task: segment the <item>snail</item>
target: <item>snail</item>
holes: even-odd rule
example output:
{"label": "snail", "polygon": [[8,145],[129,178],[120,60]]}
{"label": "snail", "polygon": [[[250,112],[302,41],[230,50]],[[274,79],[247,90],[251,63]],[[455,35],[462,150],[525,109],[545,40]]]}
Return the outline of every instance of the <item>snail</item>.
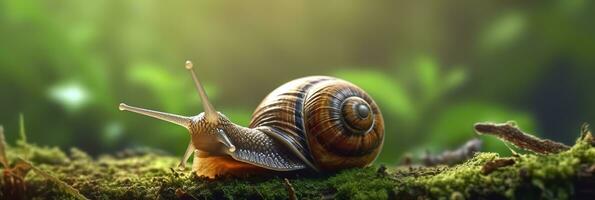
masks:
{"label": "snail", "polygon": [[179,125],[189,130],[191,138],[186,151],[178,167],[184,169],[189,158],[194,153],[192,169],[197,175],[209,177],[263,173],[278,171],[312,170],[317,172],[334,171],[342,169],[368,166],[375,160],[381,150],[384,139],[384,124],[381,112],[372,98],[361,89],[353,84],[337,78],[325,76],[312,76],[296,79],[277,88],[266,97],[255,110],[248,128],[232,123],[224,114],[215,110],[197,76],[193,70],[193,64],[187,60],[185,67],[189,70],[201,100],[204,111],[198,115],[189,117],[150,110],[131,106],[121,103],[119,109],[152,117]]}

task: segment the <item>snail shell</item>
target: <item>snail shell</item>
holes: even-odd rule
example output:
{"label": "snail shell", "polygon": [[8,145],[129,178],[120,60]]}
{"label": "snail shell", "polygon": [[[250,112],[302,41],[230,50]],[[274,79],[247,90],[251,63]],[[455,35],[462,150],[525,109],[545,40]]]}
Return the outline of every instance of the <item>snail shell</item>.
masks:
{"label": "snail shell", "polygon": [[366,166],[373,162],[382,148],[384,137],[384,122],[380,111],[377,105],[368,94],[358,87],[346,81],[331,77],[321,76],[311,76],[290,81],[271,92],[256,109],[249,126],[251,128],[268,128],[267,134],[284,141],[287,146],[301,158],[311,164],[316,169],[323,171]]}

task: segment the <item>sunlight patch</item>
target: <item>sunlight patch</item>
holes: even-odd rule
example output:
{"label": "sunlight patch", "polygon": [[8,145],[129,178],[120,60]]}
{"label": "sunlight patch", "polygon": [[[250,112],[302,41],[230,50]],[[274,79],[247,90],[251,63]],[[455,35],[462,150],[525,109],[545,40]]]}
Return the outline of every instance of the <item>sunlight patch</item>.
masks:
{"label": "sunlight patch", "polygon": [[89,97],[87,89],[83,87],[80,83],[76,82],[68,82],[70,83],[60,84],[56,85],[50,88],[49,93],[50,98],[62,105],[65,109],[71,112],[75,112],[82,108],[88,101]]}

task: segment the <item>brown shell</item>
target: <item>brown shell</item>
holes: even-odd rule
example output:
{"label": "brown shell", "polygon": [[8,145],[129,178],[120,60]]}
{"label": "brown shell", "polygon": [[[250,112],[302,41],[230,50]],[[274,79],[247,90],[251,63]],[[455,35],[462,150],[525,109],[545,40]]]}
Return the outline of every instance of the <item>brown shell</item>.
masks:
{"label": "brown shell", "polygon": [[279,87],[269,94],[255,110],[249,127],[261,129],[277,139],[281,140],[299,157],[312,167],[319,170],[333,170],[347,168],[368,166],[376,158],[382,147],[384,136],[384,124],[382,115],[376,103],[360,88],[346,81],[331,77],[321,76],[312,76],[294,80]]}

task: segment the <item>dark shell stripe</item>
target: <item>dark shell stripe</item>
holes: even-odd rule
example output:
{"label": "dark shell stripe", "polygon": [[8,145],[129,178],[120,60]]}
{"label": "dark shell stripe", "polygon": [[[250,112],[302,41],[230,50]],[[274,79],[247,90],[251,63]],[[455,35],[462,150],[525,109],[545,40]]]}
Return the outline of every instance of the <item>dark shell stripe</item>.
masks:
{"label": "dark shell stripe", "polygon": [[[329,77],[325,77],[317,76],[315,77],[308,77],[292,81],[278,88],[265,98],[262,103],[258,106],[253,114],[252,120],[249,126],[251,128],[262,126],[267,126],[290,132],[294,136],[303,140],[304,129],[302,116],[303,106],[303,98],[308,89],[314,84],[333,79]],[[299,84],[291,85],[291,83],[301,83]],[[281,91],[278,94],[277,91]]]}
{"label": "dark shell stripe", "polygon": [[314,85],[325,81],[334,80],[334,78],[321,76],[315,76],[313,77],[307,77],[295,80],[285,84],[276,89],[268,95],[256,109],[253,114],[252,120],[249,126],[250,128],[263,127],[270,127],[272,131],[265,131],[277,138],[282,138],[288,144],[290,148],[295,148],[303,155],[297,155],[304,158],[307,163],[310,163],[312,159],[305,138],[303,120],[303,99],[308,89]]}
{"label": "dark shell stripe", "polygon": [[316,84],[331,79],[324,78],[320,78],[318,79],[314,79],[310,81],[305,83],[300,89],[300,92],[298,97],[296,100],[296,105],[294,110],[295,116],[295,123],[296,127],[299,127],[301,135],[304,136],[305,131],[304,133],[305,128],[303,123],[304,121],[303,115],[304,99],[305,94],[307,93],[309,88],[310,88]]}
{"label": "dark shell stripe", "polygon": [[[263,103],[256,110],[253,115],[254,116],[252,122],[250,123],[250,127],[266,126],[282,128],[284,130],[295,136],[299,136],[302,131],[299,127],[295,126],[295,120],[294,116],[296,104],[295,98],[298,98],[294,95],[285,93],[283,94],[275,95],[274,97],[268,96]],[[265,101],[272,99],[274,100],[265,103]]]}

